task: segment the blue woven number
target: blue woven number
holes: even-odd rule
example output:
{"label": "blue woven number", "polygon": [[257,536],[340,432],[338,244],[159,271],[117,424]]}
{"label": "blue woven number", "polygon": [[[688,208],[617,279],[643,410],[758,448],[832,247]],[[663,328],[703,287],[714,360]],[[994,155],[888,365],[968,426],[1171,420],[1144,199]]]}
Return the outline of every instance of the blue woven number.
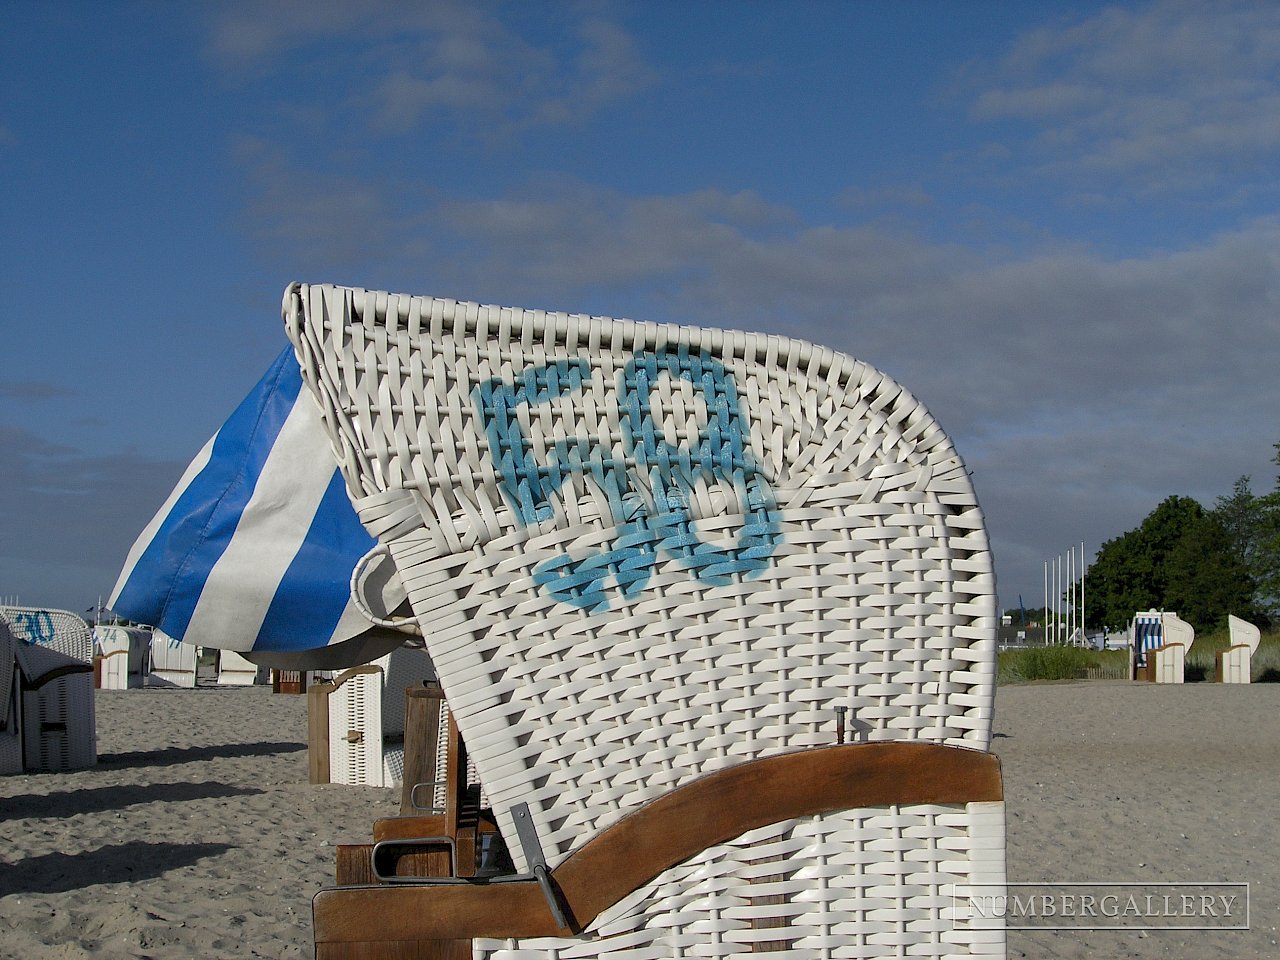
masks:
{"label": "blue woven number", "polygon": [[[542,463],[521,423],[521,406],[534,407],[580,390],[589,370],[586,360],[576,359],[526,369],[514,384],[497,379],[479,385],[473,395],[499,475],[503,496],[524,526],[552,518],[550,499],[575,474],[589,478],[607,497],[617,530],[609,546],[586,558],[561,557],[539,564],[533,579],[560,601],[592,609],[608,609],[604,588],[611,578],[629,599],[648,583],[660,553],[673,557],[696,578],[711,585],[727,585],[735,575],[751,577],[765,569],[781,538],[771,488],[751,457],[743,431],[743,414],[732,376],[714,356],[682,349],[637,353],[619,377],[619,407],[626,461],[634,462],[634,474],[590,437],[561,441],[548,446]],[[702,542],[693,526],[687,499],[695,483],[717,479],[731,481],[748,516],[733,547]],[[687,446],[669,442],[652,416],[651,393],[663,375],[683,379],[701,394],[707,410],[707,425]]]}
{"label": "blue woven number", "polygon": [[26,636],[29,643],[34,644],[48,644],[54,641],[56,634],[51,615],[46,609],[32,612],[20,613],[15,617],[16,623]]}

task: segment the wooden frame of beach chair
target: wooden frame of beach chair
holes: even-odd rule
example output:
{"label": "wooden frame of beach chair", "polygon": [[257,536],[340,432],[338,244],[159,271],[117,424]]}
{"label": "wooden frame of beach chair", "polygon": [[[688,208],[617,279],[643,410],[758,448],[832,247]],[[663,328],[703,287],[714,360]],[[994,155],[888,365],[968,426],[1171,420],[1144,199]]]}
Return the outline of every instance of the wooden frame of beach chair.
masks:
{"label": "wooden frame of beach chair", "polygon": [[405,779],[402,785],[401,816],[376,820],[373,826],[373,843],[338,845],[335,879],[339,887],[372,883],[417,881],[426,878],[456,878],[503,872],[508,860],[494,821],[438,684],[406,689]]}
{"label": "wooden frame of beach chair", "polygon": [[0,775],[23,772],[22,714],[20,707],[19,688],[16,659],[16,648],[19,641],[13,635],[6,620],[0,617]]}
{"label": "wooden frame of beach chair", "polygon": [[1003,810],[997,761],[988,753],[995,673],[995,590],[984,524],[965,467],[934,419],[894,381],[850,357],[785,338],[509,309],[332,287],[294,285],[285,292],[284,320],[362,522],[391,555],[519,874],[509,879],[327,889],[314,899],[317,957],[664,958],[686,950],[723,958],[761,949],[780,957],[1003,956],[1004,930],[980,928],[955,908],[956,888],[1004,882]]}
{"label": "wooden frame of beach chair", "polygon": [[1252,658],[1260,642],[1260,631],[1257,626],[1230,614],[1228,618],[1230,640],[1228,648],[1218,651],[1215,657],[1215,682],[1224,683],[1247,684],[1251,682],[1252,668]]}

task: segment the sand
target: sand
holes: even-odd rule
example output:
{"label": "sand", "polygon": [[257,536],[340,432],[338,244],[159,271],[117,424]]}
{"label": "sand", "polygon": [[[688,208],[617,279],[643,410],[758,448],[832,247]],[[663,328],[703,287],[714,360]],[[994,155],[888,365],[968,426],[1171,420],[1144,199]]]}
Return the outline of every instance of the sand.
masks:
{"label": "sand", "polygon": [[[307,784],[305,697],[277,695],[262,687],[100,691],[97,695],[100,765],[82,772],[0,777],[0,958],[147,958],[294,957],[311,956],[310,897],[332,877],[335,843],[366,841],[374,818],[396,813],[399,794],[387,789]],[[1010,932],[1010,958],[1280,958],[1280,865],[1276,858],[1280,755],[1280,685],[1163,687],[1096,682],[1003,687],[998,694],[995,748],[1002,758],[1007,796],[1009,878],[1014,881],[1249,881],[1252,885],[1252,929],[1244,932]]]}
{"label": "sand", "polygon": [[1280,955],[1280,685],[1227,686],[1204,683],[1162,686],[1113,682],[1014,685],[998,689],[994,747],[1002,762],[1006,798],[1008,879],[1012,881],[1230,881],[1251,883],[1250,931],[1059,932],[1009,932],[1009,957],[1240,959]]}

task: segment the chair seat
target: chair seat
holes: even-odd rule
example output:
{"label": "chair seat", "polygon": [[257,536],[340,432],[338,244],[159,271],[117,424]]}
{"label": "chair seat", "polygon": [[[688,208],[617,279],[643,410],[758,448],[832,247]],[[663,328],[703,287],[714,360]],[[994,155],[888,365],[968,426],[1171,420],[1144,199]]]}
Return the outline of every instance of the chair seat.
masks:
{"label": "chair seat", "polygon": [[[797,906],[785,938],[797,939],[806,914],[823,916],[826,924],[855,921],[848,907],[817,902],[795,858],[809,848],[812,866],[826,863],[824,883],[854,892],[855,913],[895,927],[908,915],[951,934],[965,929],[950,913],[952,892],[947,885],[1003,881],[1003,812],[999,760],[987,753],[933,743],[851,744],[799,751],[741,764],[697,779],[638,809],[594,837],[550,873],[555,909],[537,880],[527,877],[499,881],[350,887],[321,890],[313,902],[317,957],[340,956],[338,945],[482,938],[479,948],[502,956],[501,940],[534,941],[592,930],[606,939],[644,928],[638,921],[673,882],[663,874],[718,876],[737,890],[718,889],[712,899],[742,900],[739,922],[726,921],[738,930],[771,929],[751,926],[750,893],[793,900]],[[876,869],[892,846],[911,847],[923,836],[933,839],[935,857],[914,857],[899,871]],[[696,884],[674,884],[687,892],[687,910],[698,897]],[[903,888],[915,888],[914,902],[898,903]],[[952,944],[937,956],[972,952]],[[866,850],[862,863],[848,850]],[[785,860],[785,868],[776,881],[771,876]],[[774,903],[760,917],[777,915]],[[552,947],[531,941],[529,950]],[[865,808],[884,806],[868,817]],[[377,915],[376,930],[366,920]]]}

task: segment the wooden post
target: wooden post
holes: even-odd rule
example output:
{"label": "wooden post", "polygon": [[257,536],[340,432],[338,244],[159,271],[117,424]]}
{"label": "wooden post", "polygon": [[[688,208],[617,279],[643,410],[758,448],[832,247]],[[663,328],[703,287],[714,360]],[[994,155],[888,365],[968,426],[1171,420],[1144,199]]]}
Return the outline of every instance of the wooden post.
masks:
{"label": "wooden post", "polygon": [[329,730],[329,696],[337,687],[331,683],[320,683],[307,690],[308,720],[308,753],[309,783],[314,784],[326,784],[331,782]]}
{"label": "wooden post", "polygon": [[[404,816],[412,816],[430,812],[436,776],[441,706],[444,695],[442,688],[434,684],[405,689],[406,699],[403,784],[400,813]],[[417,792],[415,805],[415,787]]]}

